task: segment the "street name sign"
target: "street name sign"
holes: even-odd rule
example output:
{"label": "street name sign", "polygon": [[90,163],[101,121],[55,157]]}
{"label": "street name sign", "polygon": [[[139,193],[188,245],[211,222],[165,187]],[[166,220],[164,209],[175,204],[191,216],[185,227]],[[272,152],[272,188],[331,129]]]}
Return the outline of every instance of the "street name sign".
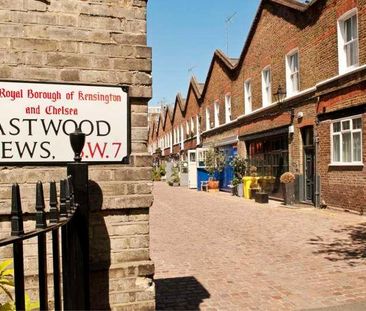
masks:
{"label": "street name sign", "polygon": [[119,86],[90,85],[32,82],[6,81],[0,81],[0,163],[62,163],[72,161],[73,153],[69,140],[69,134],[79,127],[86,135],[86,140],[82,155],[83,161],[92,162],[117,162],[127,163],[130,150],[130,111],[127,88]]}

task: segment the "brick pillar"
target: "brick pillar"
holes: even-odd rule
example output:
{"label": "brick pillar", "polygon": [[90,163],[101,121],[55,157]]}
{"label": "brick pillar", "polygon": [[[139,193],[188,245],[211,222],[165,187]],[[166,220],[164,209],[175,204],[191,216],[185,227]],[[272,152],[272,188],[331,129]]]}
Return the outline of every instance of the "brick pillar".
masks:
{"label": "brick pillar", "polygon": [[[3,1],[1,9],[3,17],[0,22],[0,53],[2,60],[0,67],[0,78],[12,80],[29,80],[117,85],[128,85],[132,116],[132,152],[130,165],[120,165],[90,166],[90,189],[91,219],[90,224],[92,305],[93,309],[137,309],[151,310],[155,308],[155,291],[152,279],[154,268],[149,255],[149,208],[152,204],[151,159],[147,152],[147,104],[151,96],[151,49],[146,46],[146,12],[147,0],[106,1],[80,0],[44,1],[28,0],[26,1]],[[64,178],[66,171],[65,167],[21,167],[15,166],[0,167],[0,236],[6,236],[9,229],[6,214],[10,212],[10,185],[14,182],[20,183],[23,200],[23,210],[31,215],[34,211],[34,186],[37,180],[47,181]],[[27,259],[34,258],[34,250],[31,245],[25,252]],[[26,271],[34,271],[31,260],[27,260],[25,264]],[[11,253],[6,250],[0,255],[1,259]],[[25,230],[33,229],[31,221],[29,227],[26,221]]]}

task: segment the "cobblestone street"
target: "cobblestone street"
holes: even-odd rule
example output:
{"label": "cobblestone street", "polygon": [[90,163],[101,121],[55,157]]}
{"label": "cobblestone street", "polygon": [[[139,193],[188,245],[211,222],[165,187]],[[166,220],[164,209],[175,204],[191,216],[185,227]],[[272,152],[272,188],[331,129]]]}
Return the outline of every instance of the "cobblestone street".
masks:
{"label": "cobblestone street", "polygon": [[[154,183],[155,202],[151,210],[151,255],[156,267],[157,310],[300,310],[366,302],[366,218],[360,216],[328,210],[321,210],[310,207],[297,207],[288,208],[277,202],[271,202],[267,205],[262,205],[224,193],[202,193],[184,188],[169,187],[165,182]],[[345,306],[342,310],[353,310]]]}

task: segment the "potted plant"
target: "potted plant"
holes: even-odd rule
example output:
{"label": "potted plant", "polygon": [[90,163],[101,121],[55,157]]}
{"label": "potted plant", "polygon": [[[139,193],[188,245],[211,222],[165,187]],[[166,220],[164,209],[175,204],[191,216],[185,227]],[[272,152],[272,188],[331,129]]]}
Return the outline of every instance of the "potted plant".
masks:
{"label": "potted plant", "polygon": [[152,180],[155,181],[161,181],[161,176],[159,167],[155,167],[154,169],[153,167],[152,174]]}
{"label": "potted plant", "polygon": [[206,155],[206,169],[209,174],[208,186],[208,190],[217,191],[218,191],[219,187],[219,181],[215,179],[215,173],[217,172],[219,173],[223,171],[225,164],[225,158],[222,152],[215,148],[211,148],[207,150]]}
{"label": "potted plant", "polygon": [[[236,155],[232,160],[230,164],[233,168],[234,174],[234,178],[232,182],[233,187],[236,187],[236,192],[239,197],[243,197],[243,178],[246,172],[247,160],[240,156],[241,155]],[[235,183],[234,185],[234,181],[235,179]]]}
{"label": "potted plant", "polygon": [[280,180],[282,187],[283,196],[285,205],[293,205],[295,201],[295,193],[294,188],[295,175],[290,172],[286,172],[281,175]]}
{"label": "potted plant", "polygon": [[232,189],[232,195],[235,196],[239,196],[238,192],[239,190],[239,186],[241,183],[239,178],[235,177],[234,177],[232,181],[232,186],[231,191]]}
{"label": "potted plant", "polygon": [[180,181],[179,172],[177,167],[174,167],[173,170],[170,182],[172,183],[171,185],[176,187],[180,185]]}

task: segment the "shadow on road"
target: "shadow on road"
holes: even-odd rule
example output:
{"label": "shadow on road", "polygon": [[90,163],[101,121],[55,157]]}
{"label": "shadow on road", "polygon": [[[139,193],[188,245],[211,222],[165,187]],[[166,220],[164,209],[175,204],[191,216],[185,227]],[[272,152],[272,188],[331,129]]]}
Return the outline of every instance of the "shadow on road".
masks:
{"label": "shadow on road", "polygon": [[358,260],[365,259],[366,257],[366,223],[364,223],[354,226],[348,226],[341,229],[332,230],[333,232],[338,233],[342,235],[342,237],[333,239],[334,240],[330,241],[326,238],[324,239],[318,235],[316,238],[310,239],[309,243],[318,247],[319,249],[313,252],[316,254],[326,254],[325,258],[331,261],[338,261],[342,260],[346,261],[351,266],[356,265]]}
{"label": "shadow on road", "polygon": [[205,299],[210,297],[209,293],[201,284],[196,278],[191,276],[189,277],[183,277],[163,279],[159,279],[155,280],[156,290],[156,298],[157,310],[199,310],[199,306],[203,301]]}

